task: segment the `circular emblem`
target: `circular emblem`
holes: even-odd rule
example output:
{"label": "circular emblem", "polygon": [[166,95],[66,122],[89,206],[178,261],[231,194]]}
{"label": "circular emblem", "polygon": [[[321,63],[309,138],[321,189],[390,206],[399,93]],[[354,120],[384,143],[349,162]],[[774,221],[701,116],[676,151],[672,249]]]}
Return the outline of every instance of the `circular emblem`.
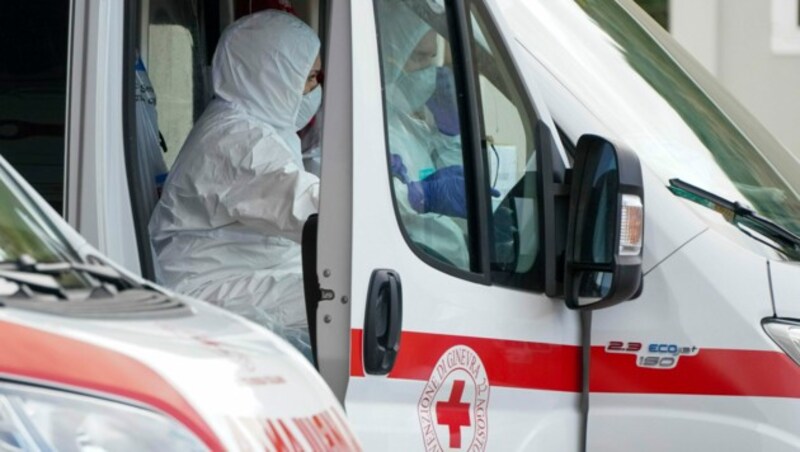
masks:
{"label": "circular emblem", "polygon": [[490,386],[486,371],[480,358],[471,348],[459,344],[449,349],[439,358],[426,384],[418,404],[418,414],[426,451],[462,450],[467,451],[482,451],[486,449],[488,434],[488,403]]}

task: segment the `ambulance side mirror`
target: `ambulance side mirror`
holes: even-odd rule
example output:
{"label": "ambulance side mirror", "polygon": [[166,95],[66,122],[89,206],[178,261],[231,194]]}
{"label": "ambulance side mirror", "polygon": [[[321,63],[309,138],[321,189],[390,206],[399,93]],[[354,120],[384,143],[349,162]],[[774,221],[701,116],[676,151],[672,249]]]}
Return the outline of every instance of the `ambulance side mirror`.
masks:
{"label": "ambulance side mirror", "polygon": [[644,199],[641,166],[637,156],[633,152],[616,147],[610,142],[598,136],[584,135],[577,143],[570,193],[564,281],[564,293],[568,308],[580,310],[605,308],[636,297],[641,292],[642,278],[642,253],[644,218]]}

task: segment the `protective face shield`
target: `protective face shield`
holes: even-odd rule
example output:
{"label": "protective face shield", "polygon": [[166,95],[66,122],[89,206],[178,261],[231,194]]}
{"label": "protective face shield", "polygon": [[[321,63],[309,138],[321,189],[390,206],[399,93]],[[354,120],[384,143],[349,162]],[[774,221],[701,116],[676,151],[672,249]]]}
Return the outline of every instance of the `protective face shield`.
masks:
{"label": "protective face shield", "polygon": [[296,128],[298,131],[304,128],[318,112],[321,105],[322,95],[322,86],[317,86],[308,93],[304,94],[296,117],[295,124]]}
{"label": "protective face shield", "polygon": [[434,64],[424,68],[409,72],[403,71],[398,78],[392,90],[390,102],[398,111],[404,114],[409,114],[420,111],[433,94],[436,88],[437,76],[437,68]]}

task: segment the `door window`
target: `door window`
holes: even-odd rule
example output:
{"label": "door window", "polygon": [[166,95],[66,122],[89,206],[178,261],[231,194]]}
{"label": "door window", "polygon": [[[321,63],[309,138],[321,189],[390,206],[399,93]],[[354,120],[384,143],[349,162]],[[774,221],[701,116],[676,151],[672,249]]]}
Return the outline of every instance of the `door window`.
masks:
{"label": "door window", "polygon": [[[467,93],[458,92],[453,73],[465,64],[455,60],[450,44],[453,37],[445,16],[452,13],[444,5],[424,0],[387,1],[376,0],[387,136],[395,205],[406,237],[420,255],[462,270],[479,272],[491,270],[491,281],[496,284],[531,290],[541,290],[543,278],[540,244],[534,126],[537,119],[511,61],[490,25],[487,13],[476,4],[470,8],[469,36],[478,94],[480,136],[488,172],[482,180],[464,180],[463,164],[471,149],[462,143],[461,125],[468,122],[463,119]],[[467,207],[465,194],[471,182],[491,193],[491,215],[488,220],[466,217],[479,214]],[[480,243],[470,234],[487,234],[489,246],[489,266],[469,261],[477,255],[470,250],[471,242]],[[468,228],[467,223],[480,224],[479,228]]]}
{"label": "door window", "polygon": [[463,174],[463,151],[459,132],[460,117],[451,62],[450,33],[445,20],[445,7],[426,0],[394,1],[376,0],[376,8],[381,56],[383,92],[388,146],[395,204],[404,234],[415,250],[426,258],[463,270],[470,270],[469,235],[466,222],[465,188]]}
{"label": "door window", "polygon": [[61,214],[63,207],[65,146],[64,142],[66,105],[69,4],[67,0],[47,2],[46,6],[38,2],[0,1],[0,109],[0,154]]}
{"label": "door window", "polygon": [[537,118],[516,75],[515,68],[490,25],[487,14],[474,3],[471,8],[471,32],[480,92],[482,135],[485,150],[487,154],[489,174],[488,180],[494,195],[492,202],[492,224],[490,228],[492,282],[497,284],[525,289],[540,290],[542,282],[540,251],[539,203],[537,198],[536,155],[534,128]]}

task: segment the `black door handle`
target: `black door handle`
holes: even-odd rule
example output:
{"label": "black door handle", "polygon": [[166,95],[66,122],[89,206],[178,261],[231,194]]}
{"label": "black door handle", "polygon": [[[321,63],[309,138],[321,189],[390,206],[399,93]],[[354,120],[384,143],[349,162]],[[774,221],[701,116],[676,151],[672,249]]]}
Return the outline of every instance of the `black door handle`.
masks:
{"label": "black door handle", "polygon": [[378,375],[384,375],[390,372],[394,364],[399,349],[402,326],[402,288],[399,276],[394,270],[378,269],[373,271],[370,279],[365,317],[363,342],[365,371],[369,374]]}

